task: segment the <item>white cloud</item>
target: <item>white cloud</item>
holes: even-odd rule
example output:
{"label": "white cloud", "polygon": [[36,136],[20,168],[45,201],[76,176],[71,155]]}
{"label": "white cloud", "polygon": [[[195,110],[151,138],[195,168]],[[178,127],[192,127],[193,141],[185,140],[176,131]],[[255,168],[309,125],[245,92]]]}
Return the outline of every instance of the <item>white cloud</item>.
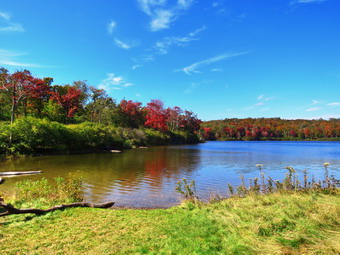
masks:
{"label": "white cloud", "polygon": [[212,72],[223,72],[223,69],[219,68],[213,68],[209,70]]}
{"label": "white cloud", "polygon": [[255,104],[254,105],[243,108],[245,110],[249,110],[254,109],[258,107],[262,106],[266,103],[260,102],[259,102]]}
{"label": "white cloud", "polygon": [[141,8],[146,14],[151,15],[152,13],[152,8],[163,6],[166,4],[167,0],[138,0],[139,3]]}
{"label": "white cloud", "polygon": [[10,15],[8,13],[0,12],[0,19],[3,19],[9,21],[10,19]]}
{"label": "white cloud", "polygon": [[226,59],[238,56],[245,55],[250,53],[250,51],[246,51],[248,52],[243,52],[228,54],[223,54],[207,59],[197,62],[181,69],[180,71],[182,71],[187,74],[190,75],[194,73],[200,73],[197,69],[202,66],[209,65],[216,62]]}
{"label": "white cloud", "polygon": [[340,106],[340,102],[335,102],[327,104],[329,106]]}
{"label": "white cloud", "polygon": [[17,23],[13,23],[11,20],[11,16],[8,13],[0,12],[0,32],[23,32],[25,31],[22,25]]}
{"label": "white cloud", "polygon": [[131,46],[127,44],[116,38],[115,37],[114,41],[118,47],[125,49],[130,49],[131,47]]}
{"label": "white cloud", "polygon": [[132,65],[132,70],[135,70],[142,67],[143,65],[138,64],[133,66]]}
{"label": "white cloud", "polygon": [[178,0],[178,6],[182,9],[186,9],[190,7],[190,6],[193,2],[193,0]]}
{"label": "white cloud", "polygon": [[300,3],[312,3],[319,2],[323,2],[326,0],[298,0],[295,2]]}
{"label": "white cloud", "polygon": [[268,101],[274,100],[274,97],[264,97],[266,96],[262,94],[258,96],[257,99],[257,100]]}
{"label": "white cloud", "polygon": [[291,5],[300,4],[305,4],[316,3],[320,3],[325,1],[327,0],[294,0],[290,2]]}
{"label": "white cloud", "polygon": [[114,41],[117,46],[123,49],[129,49],[138,45],[138,42],[136,41],[131,42],[127,43],[128,42],[122,42],[124,41],[117,39],[119,38],[115,38]]}
{"label": "white cloud", "polygon": [[21,67],[48,67],[37,64],[31,63],[26,63],[16,60],[16,58],[21,56],[28,55],[27,53],[23,53],[5,50],[4,49],[0,49],[0,65],[6,66]]}
{"label": "white cloud", "polygon": [[110,90],[120,90],[128,87],[133,86],[133,83],[127,82],[124,77],[120,76],[114,76],[116,75],[112,73],[108,73],[107,76],[107,78],[102,80],[100,84],[97,86],[101,89]]}
{"label": "white cloud", "polygon": [[156,49],[156,53],[162,55],[168,53],[169,48],[174,45],[177,46],[183,47],[189,45],[189,42],[198,40],[200,38],[196,37],[203,31],[207,29],[207,27],[205,26],[201,26],[203,27],[199,28],[185,36],[177,36],[165,37],[159,41],[157,41],[154,47]]}
{"label": "white cloud", "polygon": [[138,0],[141,10],[148,15],[151,19],[150,23],[150,27],[151,31],[157,31],[169,28],[171,23],[178,19],[182,12],[188,9],[195,0],[179,0],[174,4],[170,5],[167,0]]}
{"label": "white cloud", "polygon": [[108,33],[111,34],[112,34],[114,30],[116,27],[116,22],[112,21],[107,25],[107,27]]}
{"label": "white cloud", "polygon": [[168,10],[164,10],[160,9],[162,10],[157,10],[155,11],[155,15],[151,22],[150,26],[152,31],[156,31],[169,28],[171,22],[174,17],[174,13],[172,11]]}
{"label": "white cloud", "polygon": [[170,36],[164,37],[155,43],[153,47],[146,50],[147,54],[142,54],[144,55],[140,56],[139,60],[135,59],[132,60],[136,63],[134,70],[135,69],[143,65],[138,63],[145,63],[154,61],[156,56],[159,55],[164,55],[168,53],[171,47],[184,47],[189,46],[192,41],[200,40],[199,39],[199,34],[208,28],[204,24],[203,26],[185,35],[181,36]]}
{"label": "white cloud", "polygon": [[[249,110],[264,106],[266,103],[264,102],[274,100],[274,97],[267,97],[263,94],[260,95],[256,98],[256,99],[261,102],[258,102],[254,104],[254,105],[243,108],[245,110]],[[264,112],[264,111],[268,111],[271,109],[267,107],[268,108],[261,108],[260,110]]]}
{"label": "white cloud", "polygon": [[319,107],[312,107],[305,110],[308,112],[309,112],[321,110],[321,108]]}

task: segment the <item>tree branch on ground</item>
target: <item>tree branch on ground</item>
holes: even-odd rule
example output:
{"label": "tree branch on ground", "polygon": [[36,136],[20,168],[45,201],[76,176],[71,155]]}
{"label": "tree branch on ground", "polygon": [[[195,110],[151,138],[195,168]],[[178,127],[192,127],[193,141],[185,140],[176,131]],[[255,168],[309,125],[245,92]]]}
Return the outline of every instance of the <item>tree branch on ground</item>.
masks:
{"label": "tree branch on ground", "polygon": [[26,214],[32,214],[41,215],[57,210],[61,210],[67,208],[81,207],[100,208],[105,209],[109,208],[113,206],[115,202],[109,202],[101,204],[96,204],[81,202],[67,204],[59,205],[52,207],[48,209],[36,209],[32,208],[26,209],[20,209],[16,208],[10,204],[5,204],[2,198],[0,198],[0,207],[4,208],[7,212],[0,213],[0,217],[9,216],[7,215]]}

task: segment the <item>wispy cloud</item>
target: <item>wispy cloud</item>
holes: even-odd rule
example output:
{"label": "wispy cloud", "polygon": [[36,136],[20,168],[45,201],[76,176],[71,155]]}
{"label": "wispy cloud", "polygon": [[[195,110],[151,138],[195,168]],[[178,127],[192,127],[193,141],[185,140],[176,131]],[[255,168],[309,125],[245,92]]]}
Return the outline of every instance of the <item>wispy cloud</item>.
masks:
{"label": "wispy cloud", "polygon": [[133,66],[132,65],[132,70],[135,70],[142,67],[144,65],[137,64]]}
{"label": "wispy cloud", "polygon": [[332,107],[336,106],[340,106],[340,102],[335,102],[327,104],[329,106],[334,106]]}
{"label": "wispy cloud", "polygon": [[[274,100],[274,97],[268,97],[263,94],[259,95],[256,99],[257,101],[261,101],[259,102],[258,102],[253,105],[243,108],[245,110],[251,110],[266,105],[266,102],[269,101]],[[268,108],[261,108],[261,111],[267,111],[271,109],[267,107]]]}
{"label": "wispy cloud", "polygon": [[318,100],[312,100],[312,105],[315,105],[323,103],[322,102]]}
{"label": "wispy cloud", "polygon": [[23,32],[25,31],[22,25],[18,23],[15,23],[11,21],[11,17],[10,14],[4,12],[0,12],[0,32]]}
{"label": "wispy cloud", "polygon": [[112,21],[109,23],[108,22],[107,29],[107,30],[109,34],[113,34],[114,30],[116,27],[116,22]]}
{"label": "wispy cloud", "polygon": [[48,67],[46,66],[40,65],[38,64],[21,62],[16,59],[21,56],[28,55],[27,53],[23,53],[0,49],[0,65],[6,66],[21,67]]}
{"label": "wispy cloud", "polygon": [[97,86],[101,89],[104,89],[108,91],[111,90],[120,90],[128,87],[133,86],[133,83],[127,82],[125,78],[121,76],[116,76],[116,75],[112,73],[108,73],[107,76],[107,78],[103,79],[99,85]]}
{"label": "wispy cloud", "polygon": [[117,23],[116,22],[111,20],[107,25],[107,30],[108,34],[113,35],[115,35],[114,36],[113,40],[116,46],[123,49],[127,50],[132,48],[133,47],[137,46],[140,43],[136,40],[132,41],[133,40],[129,40],[127,43],[126,40],[122,41],[122,40],[117,38],[116,34],[118,33],[115,31],[117,27]]}
{"label": "wispy cloud", "polygon": [[312,107],[305,110],[308,112],[309,112],[321,110],[321,108],[319,107]]}
{"label": "wispy cloud", "polygon": [[185,94],[191,94],[195,88],[197,88],[199,85],[199,83],[191,83],[191,85],[186,89],[184,91]]}
{"label": "wispy cloud", "polygon": [[5,20],[8,21],[10,20],[10,15],[8,13],[0,12],[0,18]]}
{"label": "wispy cloud", "polygon": [[[200,67],[212,64],[213,63],[221,61],[225,59],[226,59],[243,55],[249,54],[251,52],[249,51],[245,51],[247,52],[243,52],[228,54],[223,54],[207,59],[194,63],[188,66],[181,69],[180,70],[189,75],[196,73],[200,73],[200,71],[196,70]],[[176,71],[178,71],[177,69]]]}
{"label": "wispy cloud", "polygon": [[159,41],[157,41],[154,47],[156,51],[157,54],[164,54],[168,53],[169,48],[174,45],[176,46],[185,47],[183,46],[188,46],[191,41],[194,41],[199,40],[198,35],[203,31],[207,29],[206,25],[201,27],[192,32],[184,36],[177,36],[165,37]]}
{"label": "wispy cloud", "polygon": [[258,96],[257,99],[257,100],[268,101],[274,100],[274,97],[268,97],[262,94]]}
{"label": "wispy cloud", "polygon": [[122,41],[116,38],[115,37],[114,41],[117,46],[123,49],[129,49],[137,45],[137,42],[133,42],[128,44],[128,43]]}
{"label": "wispy cloud", "polygon": [[327,0],[294,0],[289,3],[292,5],[299,4],[303,4],[318,3],[324,2]]}
{"label": "wispy cloud", "polygon": [[223,69],[219,68],[213,68],[209,70],[212,72],[223,72]]}
{"label": "wispy cloud", "polygon": [[138,0],[139,5],[142,11],[148,15],[151,19],[150,23],[150,27],[151,31],[157,31],[169,28],[171,23],[178,19],[181,14],[191,6],[194,0],[179,0],[174,4],[169,4],[169,0]]}
{"label": "wispy cloud", "polygon": [[184,92],[185,94],[189,94],[193,93],[194,90],[199,87],[202,86],[208,85],[211,86],[211,84],[215,81],[211,80],[203,80],[199,82],[194,82],[190,84],[190,86],[185,89]]}
{"label": "wispy cloud", "polygon": [[243,108],[243,110],[251,110],[265,105],[265,103],[263,102],[260,102],[256,103],[253,105],[246,107]]}
{"label": "wispy cloud", "polygon": [[208,28],[204,24],[203,26],[185,35],[179,36],[170,36],[164,37],[157,41],[152,47],[145,50],[145,54],[141,55],[138,59],[133,59],[137,64],[138,67],[145,63],[151,62],[155,60],[158,54],[159,55],[164,55],[168,53],[172,47],[185,47],[190,46],[191,42],[196,41],[200,39],[199,34]]}

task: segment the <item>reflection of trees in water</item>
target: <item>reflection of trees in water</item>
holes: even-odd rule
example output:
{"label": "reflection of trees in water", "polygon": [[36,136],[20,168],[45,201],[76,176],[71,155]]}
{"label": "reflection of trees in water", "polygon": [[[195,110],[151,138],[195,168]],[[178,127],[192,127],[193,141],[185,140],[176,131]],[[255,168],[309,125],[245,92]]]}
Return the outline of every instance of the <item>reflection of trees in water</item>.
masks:
{"label": "reflection of trees in water", "polygon": [[169,147],[155,147],[153,148],[128,151],[113,157],[98,157],[96,161],[97,169],[95,175],[91,174],[87,178],[87,183],[91,185],[88,190],[87,195],[90,199],[100,200],[113,192],[128,193],[128,192],[146,188],[158,189],[162,189],[163,185],[165,179],[170,180],[176,180],[181,178],[181,176],[186,175],[196,169],[199,161],[196,151],[181,150]]}
{"label": "reflection of trees in water", "polygon": [[187,150],[179,149],[168,147],[162,147],[156,148],[150,152],[150,157],[148,157],[145,163],[145,178],[152,179],[152,182],[150,182],[150,186],[154,188],[161,189],[165,180],[177,180],[186,175],[190,173],[196,169],[199,163],[199,155],[196,150]]}
{"label": "reflection of trees in water", "polygon": [[[65,178],[69,177],[70,172],[73,176],[84,177],[85,186],[84,191],[86,197],[92,201],[101,201],[114,192],[125,193],[145,188],[158,189],[162,189],[165,180],[177,180],[184,176],[188,175],[197,168],[200,160],[199,153],[195,150],[179,149],[175,147],[169,147],[154,147],[147,149],[142,149],[127,151],[120,153],[87,154],[79,155],[66,155],[48,156],[1,162],[3,171],[43,170],[43,174],[24,178],[36,180],[44,177],[50,179],[60,176]],[[15,184],[14,180],[6,186],[7,189]]]}

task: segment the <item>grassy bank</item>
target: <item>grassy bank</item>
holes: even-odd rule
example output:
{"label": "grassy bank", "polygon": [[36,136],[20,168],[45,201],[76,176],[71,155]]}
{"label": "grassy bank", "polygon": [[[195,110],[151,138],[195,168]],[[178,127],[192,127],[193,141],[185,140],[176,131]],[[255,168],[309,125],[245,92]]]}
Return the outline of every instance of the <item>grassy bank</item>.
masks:
{"label": "grassy bank", "polygon": [[339,229],[340,219],[340,195],[337,190],[334,194],[324,194],[320,192],[290,192],[261,195],[252,194],[244,198],[236,197],[210,204],[199,204],[185,203],[180,206],[168,209],[148,210],[107,210],[79,208],[53,212],[40,217],[12,216],[0,219],[0,241],[1,251],[5,254],[154,254],[339,254],[340,233]]}
{"label": "grassy bank", "polygon": [[59,152],[64,153],[116,149],[125,149],[142,146],[195,143],[199,142],[197,135],[193,134],[188,131],[164,132],[146,128],[137,129],[116,127],[99,123],[85,122],[78,124],[66,125],[45,119],[40,119],[30,117],[17,120],[12,126],[8,123],[4,122],[0,123],[0,154],[5,154],[9,155],[18,154],[35,154]]}
{"label": "grassy bank", "polygon": [[[241,185],[237,187],[227,186],[231,197],[227,198],[216,197],[208,203],[201,202],[195,194],[195,182],[184,179],[178,182],[176,190],[188,199],[180,205],[167,209],[148,210],[115,208],[106,210],[83,208],[75,208],[52,212],[39,216],[12,215],[0,218],[0,241],[1,251],[5,254],[245,254],[340,254],[340,191],[338,187],[339,181],[333,177],[329,177],[328,170],[329,163],[324,163],[325,181],[310,180],[305,170],[302,182],[298,180],[294,168],[288,167],[286,177],[282,182],[264,176],[261,163],[257,165],[261,173],[261,178],[254,178],[249,185],[245,185],[243,177]],[[47,208],[53,205],[81,201],[81,179],[73,178],[67,179],[57,178],[51,183],[44,178],[38,181],[23,181],[16,184],[13,196],[10,201],[16,208]]]}

